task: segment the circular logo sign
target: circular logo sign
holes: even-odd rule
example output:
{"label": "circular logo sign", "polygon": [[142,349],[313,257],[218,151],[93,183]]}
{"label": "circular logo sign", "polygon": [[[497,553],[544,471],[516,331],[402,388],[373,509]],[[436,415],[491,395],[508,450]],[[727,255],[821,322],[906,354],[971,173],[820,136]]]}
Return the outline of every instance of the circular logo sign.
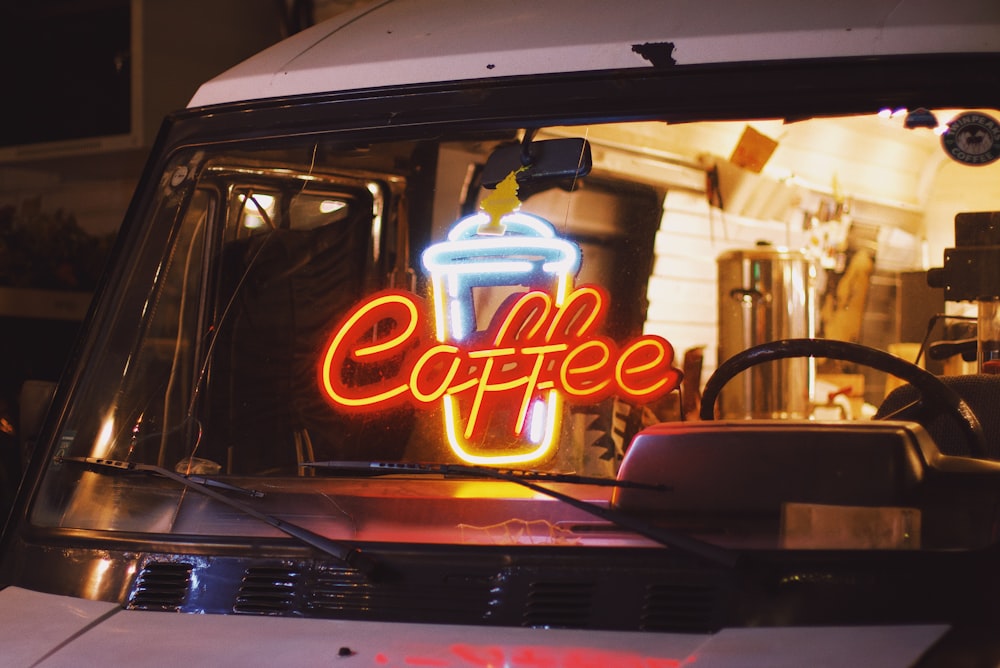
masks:
{"label": "circular logo sign", "polygon": [[943,147],[950,157],[958,162],[969,165],[985,165],[993,162],[1000,158],[1000,124],[994,119],[984,114],[976,112],[967,112],[958,116],[948,123],[948,129],[942,136]]}

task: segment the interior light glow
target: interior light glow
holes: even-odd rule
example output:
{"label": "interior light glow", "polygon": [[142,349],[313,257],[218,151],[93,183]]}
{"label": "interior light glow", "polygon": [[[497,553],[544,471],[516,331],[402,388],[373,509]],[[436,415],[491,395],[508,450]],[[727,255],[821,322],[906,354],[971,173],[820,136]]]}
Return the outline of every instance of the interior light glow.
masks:
{"label": "interior light glow", "polygon": [[382,240],[383,212],[383,208],[384,200],[382,196],[382,190],[379,184],[375,182],[368,182],[366,186],[373,199],[372,200],[372,255],[373,259],[377,261],[380,257],[380,252]]}
{"label": "interior light glow", "polygon": [[275,197],[264,193],[252,193],[249,195],[241,194],[237,197],[242,204],[242,226],[249,229],[256,229],[265,225],[265,217],[273,219],[275,201]]}
{"label": "interior light glow", "polygon": [[899,107],[897,108],[882,108],[877,113],[877,117],[883,120],[887,121],[892,119],[896,119],[901,117],[905,117],[910,113],[908,109],[903,107]]}
{"label": "interior light glow", "polygon": [[336,212],[346,207],[346,203],[338,200],[323,200],[319,205],[319,211],[324,214],[328,214]]}
{"label": "interior light glow", "polygon": [[273,210],[275,200],[274,196],[263,193],[253,193],[249,195],[239,194],[239,200],[244,203],[250,202],[245,206],[256,209],[262,209],[266,211]]}
{"label": "interior light glow", "polygon": [[108,414],[102,423],[96,439],[93,446],[93,450],[91,456],[99,458],[105,458],[110,451],[115,427],[113,415]]}

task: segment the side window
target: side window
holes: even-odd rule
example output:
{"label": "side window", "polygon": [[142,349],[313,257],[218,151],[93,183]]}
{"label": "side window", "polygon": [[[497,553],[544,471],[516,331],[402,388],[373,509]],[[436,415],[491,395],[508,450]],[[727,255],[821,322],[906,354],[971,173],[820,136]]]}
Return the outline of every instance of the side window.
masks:
{"label": "side window", "polygon": [[132,403],[140,411],[121,426],[133,429],[131,439],[118,439],[117,451],[127,445],[128,451],[115,454],[118,458],[136,460],[173,468],[197,440],[198,427],[188,412],[199,381],[199,334],[204,326],[203,272],[207,234],[217,198],[212,191],[199,189],[194,194],[179,227],[161,274],[157,289],[149,304],[150,316],[134,359],[141,366],[128,376],[124,391],[144,398],[140,403]]}
{"label": "side window", "polygon": [[[59,439],[59,454],[130,461],[187,471],[186,458],[199,439],[200,426],[189,411],[199,383],[200,333],[204,325],[204,270],[209,232],[218,199],[212,190],[177,191],[164,199],[164,205],[153,214],[161,226],[150,226],[163,236],[146,238],[141,253],[134,258],[122,284],[150,286],[148,290],[135,290],[109,315],[110,323],[96,339],[97,345],[90,351],[88,375],[77,391],[78,398],[65,421]],[[76,467],[57,467],[45,482],[46,493],[42,494],[33,516],[36,522],[85,527],[104,526],[109,514],[96,511],[121,479],[87,473]],[[69,495],[51,490],[73,489]]]}

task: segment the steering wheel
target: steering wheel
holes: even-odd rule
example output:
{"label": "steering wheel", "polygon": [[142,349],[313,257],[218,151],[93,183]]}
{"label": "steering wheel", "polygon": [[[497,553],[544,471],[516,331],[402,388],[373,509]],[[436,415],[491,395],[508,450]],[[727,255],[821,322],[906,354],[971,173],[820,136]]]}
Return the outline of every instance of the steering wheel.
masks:
{"label": "steering wheel", "polygon": [[782,340],[760,344],[736,354],[719,366],[708,380],[702,393],[701,420],[715,420],[714,409],[720,391],[727,382],[746,369],[766,362],[783,359],[807,357],[824,357],[857,363],[897,376],[917,389],[922,398],[916,408],[922,408],[925,402],[949,410],[958,421],[973,457],[987,458],[988,448],[982,426],[972,409],[960,395],[936,376],[916,365],[883,351],[854,343],[827,339],[800,338]]}

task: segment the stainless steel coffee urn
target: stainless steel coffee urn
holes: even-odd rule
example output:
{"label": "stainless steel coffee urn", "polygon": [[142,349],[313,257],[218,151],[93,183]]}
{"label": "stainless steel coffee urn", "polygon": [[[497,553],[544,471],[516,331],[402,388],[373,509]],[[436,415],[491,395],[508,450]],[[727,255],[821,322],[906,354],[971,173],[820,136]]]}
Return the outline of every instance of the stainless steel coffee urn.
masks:
{"label": "stainless steel coffee urn", "polygon": [[[759,344],[789,338],[814,337],[816,324],[815,266],[803,253],[785,249],[761,242],[753,249],[728,251],[718,257],[718,359],[720,364],[736,353]],[[731,380],[720,393],[718,414],[724,419],[779,418],[808,418],[815,375],[815,362],[810,358],[771,361],[748,369]]]}

